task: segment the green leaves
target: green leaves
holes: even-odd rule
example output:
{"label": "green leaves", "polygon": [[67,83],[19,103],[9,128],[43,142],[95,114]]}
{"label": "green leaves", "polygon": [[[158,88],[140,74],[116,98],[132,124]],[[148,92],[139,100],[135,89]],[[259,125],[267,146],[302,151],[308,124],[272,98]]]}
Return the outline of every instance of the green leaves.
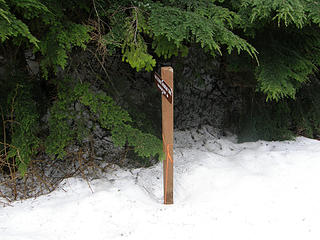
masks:
{"label": "green leaves", "polygon": [[[111,30],[105,36],[105,44],[110,48],[121,47],[124,61],[126,61],[134,68],[138,71],[142,69],[149,71],[155,66],[155,61],[153,57],[153,52],[160,57],[170,58],[179,54],[186,55],[188,51],[187,45],[196,43],[213,55],[222,54],[221,47],[226,46],[229,52],[234,50],[247,52],[250,56],[255,57],[257,53],[254,47],[238,36],[231,31],[234,23],[238,21],[238,15],[227,8],[221,6],[215,5],[214,1],[200,0],[202,1],[170,1],[167,5],[154,1],[148,1],[148,3],[136,2],[134,6],[120,5],[111,16]],[[152,44],[149,48],[150,37]]]}
{"label": "green leaves", "polygon": [[39,17],[39,15],[49,13],[49,9],[43,4],[38,0],[9,0],[10,4],[14,6],[17,10],[19,12],[23,15],[24,18],[29,20],[35,18]]}
{"label": "green leaves", "polygon": [[154,58],[148,53],[147,49],[147,45],[144,41],[141,36],[137,36],[136,42],[134,43],[128,43],[124,45],[126,46],[122,49],[123,57],[123,61],[124,61],[128,62],[131,66],[132,68],[136,68],[137,71],[144,69],[148,71],[151,71],[156,64],[156,62]]}
{"label": "green leaves", "polygon": [[152,30],[152,35],[155,39],[160,38],[167,38],[167,41],[175,44],[178,49],[185,42],[193,42],[198,43],[205,49],[214,55],[217,53],[221,54],[221,46],[226,45],[231,52],[234,49],[248,52],[250,55],[255,56],[256,52],[254,48],[244,40],[230,31],[237,15],[226,8],[214,5],[213,2],[203,1],[199,1],[207,4],[202,4],[194,5],[194,10],[187,10],[181,9],[177,6],[173,7],[165,6],[158,4],[154,4],[150,16],[149,23]]}
{"label": "green leaves", "polygon": [[250,16],[250,22],[257,22],[263,19],[269,19],[277,21],[279,27],[283,22],[285,26],[289,26],[292,23],[296,25],[297,28],[302,28],[307,18],[305,11],[305,1],[297,0],[286,1],[278,0],[242,0],[242,11],[248,11]]}
{"label": "green leaves", "polygon": [[[51,109],[49,122],[50,132],[46,142],[46,152],[52,156],[56,155],[59,158],[63,158],[66,154],[65,148],[75,140],[77,133],[85,131],[84,126],[78,122],[82,120],[76,117],[76,112],[70,109],[71,105],[76,102],[80,103],[89,109],[92,118],[99,122],[100,126],[111,131],[113,141],[115,145],[122,147],[126,145],[133,147],[135,152],[141,157],[160,156],[162,149],[162,144],[160,140],[154,136],[143,132],[131,126],[132,120],[127,111],[124,110],[120,107],[108,96],[103,92],[96,93],[90,90],[90,86],[87,84],[81,84],[79,83],[72,87],[72,79],[65,79],[65,83],[60,85],[60,92],[59,97]],[[72,129],[70,125],[70,121],[74,122]],[[86,135],[81,136],[86,138]]]}
{"label": "green leaves", "polygon": [[11,37],[19,38],[20,37],[25,38],[32,44],[37,47],[38,47],[38,43],[39,41],[31,34],[28,26],[20,20],[16,18],[16,16],[10,12],[10,9],[6,1],[2,0],[0,2],[0,41],[3,42]]}
{"label": "green leaves", "polygon": [[[320,64],[320,2],[312,0],[234,0],[230,1],[192,0],[170,0],[158,1],[148,0],[94,1],[78,0],[63,1],[43,0],[0,0],[0,40],[5,49],[7,45],[14,49],[18,45],[16,57],[23,56],[32,49],[36,60],[40,63],[43,78],[49,78],[50,74],[57,73],[59,69],[65,69],[68,64],[70,53],[77,48],[85,49],[90,42],[97,41],[104,57],[115,54],[120,54],[125,62],[138,71],[144,70],[151,71],[156,65],[156,59],[162,58],[169,59],[175,56],[187,56],[190,47],[199,46],[212,56],[225,54],[224,61],[235,69],[236,62],[247,66],[238,68],[245,72],[243,82],[248,82],[252,88],[265,94],[267,100],[279,101],[284,98],[296,98],[297,91],[308,83]],[[47,152],[63,159],[65,147],[76,139],[80,139],[79,131],[71,130],[69,122],[73,122],[74,114],[69,107],[75,102],[84,105],[103,127],[111,131],[114,142],[119,146],[128,145],[133,147],[140,156],[147,156],[161,154],[161,142],[156,138],[133,127],[134,123],[127,112],[118,107],[111,98],[102,93],[94,94],[86,84],[71,85],[62,81],[68,88],[60,88],[58,99],[51,108],[50,128],[52,132],[47,139]],[[25,115],[25,119],[20,119],[22,128],[16,127],[16,131],[12,136],[12,144],[19,147],[11,148],[10,157],[22,156],[29,160],[37,144],[34,129],[37,116],[31,113],[37,110],[26,104],[27,110],[17,105],[17,117]],[[27,165],[27,160],[21,160],[21,172]],[[18,136],[22,136],[29,140],[19,142]],[[78,129],[82,127],[82,123],[76,122]]]}
{"label": "green leaves", "polygon": [[[59,66],[63,69],[67,63],[68,53],[75,47],[85,48],[90,39],[89,33],[91,29],[89,26],[68,20],[68,17],[64,9],[57,3],[53,1],[29,0],[0,0],[0,39],[2,42],[7,41],[11,38],[15,39],[27,39],[35,47],[33,52],[40,52],[42,56],[40,65],[43,72],[44,77],[48,77],[48,71],[52,69],[56,72],[56,68]],[[67,3],[65,7],[70,7]],[[18,15],[21,19],[17,19]],[[35,25],[33,21],[37,22]]]}
{"label": "green leaves", "polygon": [[241,0],[241,8],[240,12],[241,16],[250,16],[249,18],[251,22],[255,22],[257,24],[265,20],[270,21],[274,21],[277,23],[278,27],[283,26],[287,27],[291,25],[295,25],[299,29],[311,23],[319,24],[320,20],[320,4],[318,1],[308,0],[292,0],[288,1],[276,0]]}
{"label": "green leaves", "polygon": [[63,24],[57,24],[51,27],[49,32],[41,39],[39,46],[39,50],[44,57],[42,59],[40,63],[44,76],[47,77],[49,68],[53,68],[56,73],[56,70],[59,65],[63,70],[67,63],[68,54],[72,49],[74,47],[80,47],[85,50],[86,44],[90,39],[89,32],[91,28],[87,26],[70,22],[67,22]]}
{"label": "green leaves", "polygon": [[40,140],[37,135],[39,127],[38,128],[39,116],[36,109],[36,103],[33,101],[31,92],[32,90],[30,85],[24,84],[18,84],[15,90],[9,95],[8,99],[9,105],[12,108],[6,110],[11,113],[11,118],[9,122],[11,123],[11,136],[10,149],[7,157],[14,160],[17,167],[22,176],[26,173],[27,169],[32,157],[36,154],[39,146]]}
{"label": "green leaves", "polygon": [[320,21],[320,5],[319,1],[310,0],[306,0],[305,10],[308,16],[309,21],[315,23],[313,24],[317,24],[319,27]]}
{"label": "green leaves", "polygon": [[101,126],[104,128],[111,130],[112,135],[112,139],[115,145],[122,147],[126,145],[133,147],[135,152],[141,157],[160,156],[162,149],[162,144],[160,140],[153,135],[144,133],[130,125],[132,121],[128,113],[115,104],[113,100],[108,96],[104,93],[100,93],[96,94],[91,91],[88,86],[78,84],[74,91],[79,93],[79,98],[81,103],[89,108],[91,112],[98,116],[98,120]]}
{"label": "green leaves", "polygon": [[168,59],[172,57],[173,56],[178,56],[180,53],[182,57],[186,57],[188,54],[188,47],[184,45],[181,44],[177,45],[172,41],[174,40],[169,41],[165,36],[160,36],[156,38],[155,38],[152,44],[152,47],[157,55],[160,56],[165,57],[163,58]]}
{"label": "green leaves", "polygon": [[320,33],[312,28],[306,27],[298,32],[292,31],[276,31],[270,32],[263,36],[265,40],[265,43],[260,45],[261,50],[259,58],[261,63],[259,67],[256,68],[256,75],[258,83],[258,89],[266,94],[268,100],[279,100],[286,97],[294,98],[298,89],[302,87],[305,83],[309,81],[311,75],[317,71],[320,61],[319,62],[320,50],[320,40],[319,42]]}
{"label": "green leaves", "polygon": [[319,66],[319,59],[320,55],[319,48],[319,27],[314,24],[319,24],[319,4],[317,1],[301,0],[283,1],[279,0],[274,1],[268,0],[242,0],[233,5],[240,18],[238,28],[243,29],[243,34],[258,51],[259,66],[253,66],[252,62],[242,63],[251,65],[252,73],[255,73],[255,79],[257,83],[257,90],[263,92],[266,96],[266,100],[274,100],[278,101],[284,98],[295,98],[298,89],[304,86],[304,85],[317,70]]}

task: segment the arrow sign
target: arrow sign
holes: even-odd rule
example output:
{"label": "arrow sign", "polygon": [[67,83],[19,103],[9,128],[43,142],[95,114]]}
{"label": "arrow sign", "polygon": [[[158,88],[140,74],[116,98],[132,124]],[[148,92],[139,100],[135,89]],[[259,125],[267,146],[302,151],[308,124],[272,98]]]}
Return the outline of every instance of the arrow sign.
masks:
{"label": "arrow sign", "polygon": [[161,78],[159,74],[156,73],[154,74],[155,80],[156,85],[162,94],[163,95],[165,96],[168,101],[172,104],[172,96],[173,92],[171,87],[162,79]]}

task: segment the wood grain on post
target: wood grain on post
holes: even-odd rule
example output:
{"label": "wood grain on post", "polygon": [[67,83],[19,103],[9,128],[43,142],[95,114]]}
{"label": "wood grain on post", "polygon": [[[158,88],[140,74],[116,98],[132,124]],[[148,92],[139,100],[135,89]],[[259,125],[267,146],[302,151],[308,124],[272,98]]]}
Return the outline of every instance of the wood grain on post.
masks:
{"label": "wood grain on post", "polygon": [[172,91],[172,103],[170,103],[166,97],[162,94],[162,125],[163,145],[166,158],[163,163],[163,169],[164,191],[164,204],[173,204],[173,106],[174,102],[173,97],[174,99],[173,88],[173,69],[170,67],[161,67],[161,78],[171,87]]}

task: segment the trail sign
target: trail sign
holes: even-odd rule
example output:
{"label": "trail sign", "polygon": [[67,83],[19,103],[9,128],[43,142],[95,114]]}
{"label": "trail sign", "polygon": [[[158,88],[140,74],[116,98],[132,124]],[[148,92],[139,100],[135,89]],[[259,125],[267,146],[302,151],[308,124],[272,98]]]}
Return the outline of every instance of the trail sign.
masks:
{"label": "trail sign", "polygon": [[164,95],[169,102],[172,103],[172,98],[173,92],[171,87],[162,79],[161,78],[159,75],[159,74],[156,73],[154,74],[155,80],[156,85],[162,94],[163,95]]}
{"label": "trail sign", "polygon": [[164,204],[173,204],[173,69],[170,67],[161,67],[161,77],[156,73],[154,75],[157,87],[161,91],[162,95],[162,127],[163,149],[166,158],[163,162],[163,175],[164,197]]}

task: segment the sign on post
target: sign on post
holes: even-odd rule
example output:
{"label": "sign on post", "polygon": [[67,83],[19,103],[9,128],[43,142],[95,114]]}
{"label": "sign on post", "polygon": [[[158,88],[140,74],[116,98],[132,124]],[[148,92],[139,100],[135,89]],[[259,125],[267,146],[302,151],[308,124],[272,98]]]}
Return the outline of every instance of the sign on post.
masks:
{"label": "sign on post", "polygon": [[173,69],[170,67],[161,67],[161,77],[156,72],[154,76],[155,78],[156,85],[162,94],[162,127],[163,149],[166,157],[163,163],[164,202],[164,204],[173,204]]}
{"label": "sign on post", "polygon": [[161,78],[159,75],[160,74],[155,73],[155,78],[156,84],[158,88],[162,94],[163,95],[167,98],[167,99],[172,105],[172,94],[173,92],[171,87],[162,79]]}

